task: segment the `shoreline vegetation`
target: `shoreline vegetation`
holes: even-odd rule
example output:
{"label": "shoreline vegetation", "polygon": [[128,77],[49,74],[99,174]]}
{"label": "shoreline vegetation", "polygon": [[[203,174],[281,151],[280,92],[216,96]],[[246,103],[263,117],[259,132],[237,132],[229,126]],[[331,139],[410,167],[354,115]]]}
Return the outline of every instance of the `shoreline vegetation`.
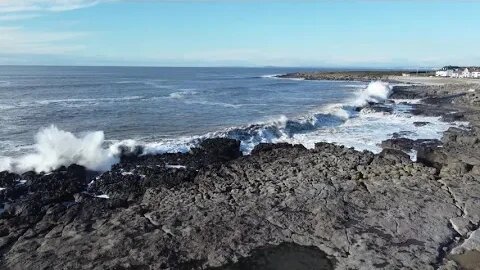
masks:
{"label": "shoreline vegetation", "polygon": [[[413,105],[413,114],[437,116],[446,121],[464,121],[470,123],[467,129],[452,128],[445,132],[441,140],[411,140],[400,136],[382,142],[383,151],[378,154],[320,142],[311,151],[300,145],[280,144],[259,144],[248,157],[241,154],[239,141],[224,138],[208,139],[187,153],[138,156],[127,153],[110,171],[97,175],[78,165],[63,167],[48,174],[29,172],[20,175],[0,171],[0,200],[4,207],[0,217],[0,269],[316,269],[412,269],[476,269],[480,263],[480,129],[480,83],[462,80],[452,82],[429,78],[418,83],[414,77],[402,77],[402,73],[364,72],[330,72],[325,73],[297,73],[278,76],[283,78],[368,81],[377,80],[410,83],[393,87],[392,99],[422,99],[421,103]],[[417,162],[412,162],[407,152],[417,151]]]}

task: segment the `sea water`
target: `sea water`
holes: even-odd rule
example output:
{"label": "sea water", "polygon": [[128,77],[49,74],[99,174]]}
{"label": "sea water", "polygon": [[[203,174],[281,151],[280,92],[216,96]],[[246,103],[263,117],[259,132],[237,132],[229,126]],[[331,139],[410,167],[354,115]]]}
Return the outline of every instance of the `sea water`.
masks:
{"label": "sea water", "polygon": [[[119,160],[120,149],[142,146],[145,154],[186,151],[207,137],[227,137],[241,140],[242,151],[247,154],[259,143],[285,142],[302,144],[309,148],[314,147],[314,142],[325,141],[344,145],[361,150],[380,151],[379,142],[389,138],[395,132],[407,131],[410,138],[439,139],[443,131],[460,123],[445,123],[434,117],[414,116],[410,114],[408,105],[392,103],[393,113],[386,113],[358,109],[369,103],[381,103],[387,101],[393,86],[382,82],[365,83],[361,82],[321,81],[278,79],[273,75],[309,69],[267,68],[196,68],[112,67],[55,67],[3,66],[0,70],[0,171],[5,170],[20,172],[31,170],[39,171],[50,171],[62,165],[79,164],[93,170],[104,171]],[[417,127],[413,124],[417,121],[429,122],[429,125]]]}

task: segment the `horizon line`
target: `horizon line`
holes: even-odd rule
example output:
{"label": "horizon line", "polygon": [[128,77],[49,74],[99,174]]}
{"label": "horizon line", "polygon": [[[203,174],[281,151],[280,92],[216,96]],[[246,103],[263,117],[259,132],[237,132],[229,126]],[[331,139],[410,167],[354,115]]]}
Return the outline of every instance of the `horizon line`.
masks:
{"label": "horizon line", "polygon": [[273,65],[253,66],[237,66],[233,65],[217,66],[214,65],[210,66],[179,65],[111,65],[102,65],[88,64],[84,65],[80,64],[79,65],[71,64],[0,64],[0,67],[115,67],[138,68],[297,68],[320,69],[350,69],[359,70],[363,69],[378,70],[402,70],[406,71],[411,70],[416,70],[435,69],[440,67],[426,66],[411,66],[407,67],[397,66],[396,67],[388,66],[381,67],[377,66],[376,67],[372,66],[277,66]]}

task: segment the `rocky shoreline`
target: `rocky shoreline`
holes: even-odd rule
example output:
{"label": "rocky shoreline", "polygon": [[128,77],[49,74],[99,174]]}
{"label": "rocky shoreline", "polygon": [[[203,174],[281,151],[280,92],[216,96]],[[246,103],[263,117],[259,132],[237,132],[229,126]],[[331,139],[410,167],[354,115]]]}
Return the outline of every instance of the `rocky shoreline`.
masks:
{"label": "rocky shoreline", "polygon": [[378,80],[388,81],[391,76],[402,76],[402,71],[348,71],[346,72],[302,72],[290,73],[276,76],[279,78],[290,79],[320,80],[325,80],[348,81],[357,81],[368,82]]}
{"label": "rocky shoreline", "polygon": [[[5,208],[0,216],[0,269],[477,269],[480,264],[480,101],[478,85],[446,85],[442,86],[396,86],[391,99],[424,99],[423,103],[415,105],[414,113],[441,117],[446,121],[465,121],[470,123],[469,129],[449,129],[440,141],[407,139],[400,136],[383,142],[382,153],[361,152],[327,143],[317,143],[311,151],[299,145],[279,144],[260,144],[247,156],[241,155],[239,141],[227,139],[208,139],[188,153],[139,156],[132,154],[123,156],[121,161],[108,172],[98,175],[76,165],[61,168],[48,174],[27,173],[20,175],[0,172],[0,201]],[[412,162],[406,152],[416,150],[418,162]]]}

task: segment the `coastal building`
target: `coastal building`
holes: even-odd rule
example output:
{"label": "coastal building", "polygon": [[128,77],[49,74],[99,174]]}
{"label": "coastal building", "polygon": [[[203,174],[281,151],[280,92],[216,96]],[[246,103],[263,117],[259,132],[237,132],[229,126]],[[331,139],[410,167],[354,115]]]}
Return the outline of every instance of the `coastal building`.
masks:
{"label": "coastal building", "polygon": [[446,66],[441,69],[437,71],[436,70],[435,76],[440,77],[462,78],[480,78],[480,67],[464,67],[450,66]]}
{"label": "coastal building", "polygon": [[470,78],[471,76],[471,74],[468,68],[465,68],[462,72],[460,76],[462,78]]}
{"label": "coastal building", "polygon": [[454,70],[449,67],[443,67],[443,68],[437,71],[436,70],[435,76],[440,77],[450,77],[454,74],[453,73]]}

